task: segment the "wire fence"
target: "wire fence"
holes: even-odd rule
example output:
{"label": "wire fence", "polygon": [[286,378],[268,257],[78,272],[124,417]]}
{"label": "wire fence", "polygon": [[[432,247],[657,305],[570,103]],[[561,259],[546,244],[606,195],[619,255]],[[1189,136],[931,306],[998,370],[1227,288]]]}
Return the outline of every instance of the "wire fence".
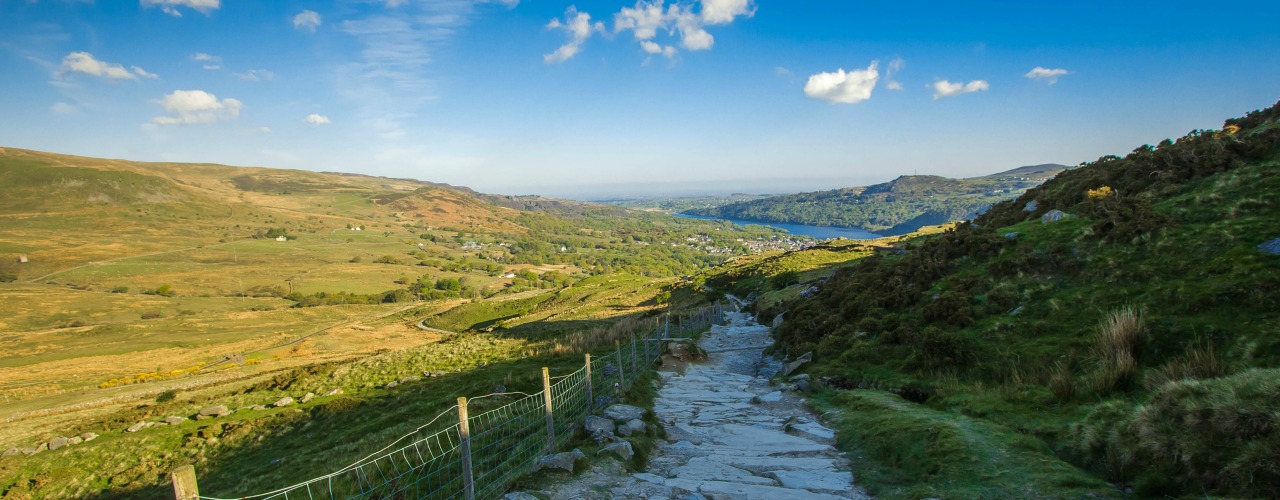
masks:
{"label": "wire fence", "polygon": [[[540,458],[572,442],[586,416],[620,400],[625,390],[660,359],[664,339],[687,338],[723,318],[723,305],[719,303],[690,312],[668,316],[653,332],[641,338],[633,336],[625,342],[618,342],[613,351],[596,357],[586,353],[582,368],[553,380],[543,367],[543,391],[522,397],[500,407],[470,416],[466,398],[459,398],[458,405],[436,416],[433,420],[377,452],[336,471],[297,484],[238,499],[316,499],[451,498],[480,499],[497,498],[518,478],[532,472]],[[446,428],[427,433],[435,422],[454,414],[458,419]],[[219,497],[198,496],[206,500],[228,500]]]}

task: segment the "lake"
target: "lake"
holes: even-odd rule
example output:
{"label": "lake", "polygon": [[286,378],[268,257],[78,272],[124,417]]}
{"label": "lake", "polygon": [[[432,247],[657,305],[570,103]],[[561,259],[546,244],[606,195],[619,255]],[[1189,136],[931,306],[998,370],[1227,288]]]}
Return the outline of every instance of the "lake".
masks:
{"label": "lake", "polygon": [[809,236],[818,239],[826,239],[842,237],[853,240],[863,240],[879,238],[883,236],[860,229],[793,224],[727,219],[723,219],[714,217],[683,214],[672,214],[677,217],[710,220],[723,220],[740,225],[746,225],[751,224],[768,226],[784,230],[792,234]]}

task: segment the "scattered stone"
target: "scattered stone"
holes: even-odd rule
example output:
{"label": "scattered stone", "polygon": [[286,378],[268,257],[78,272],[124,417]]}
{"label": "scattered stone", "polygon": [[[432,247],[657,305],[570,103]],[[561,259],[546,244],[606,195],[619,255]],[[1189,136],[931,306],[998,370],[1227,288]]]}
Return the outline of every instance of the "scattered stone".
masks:
{"label": "scattered stone", "polygon": [[618,427],[617,432],[620,436],[627,437],[634,435],[643,434],[645,431],[646,425],[641,419],[633,419]]}
{"label": "scattered stone", "polygon": [[69,439],[64,437],[56,437],[48,443],[48,448],[50,451],[59,449],[68,445],[71,444]]}
{"label": "scattered stone", "polygon": [[789,375],[804,364],[812,360],[812,351],[805,353],[795,360],[785,365],[780,373],[781,376],[785,377]]}
{"label": "scattered stone", "polygon": [[227,415],[231,413],[228,407],[224,405],[218,405],[201,409],[198,415],[209,417],[219,417]]}
{"label": "scattered stone", "polygon": [[169,425],[178,425],[189,420],[185,417],[177,416],[169,416],[164,419],[165,423]]}
{"label": "scattered stone", "polygon": [[157,425],[157,422],[147,422],[144,424],[144,428],[149,428],[153,427]]}
{"label": "scattered stone", "polygon": [[1021,233],[1017,232],[1008,232],[1010,233],[1006,233],[1002,236],[1008,239],[1015,239],[1019,237]]}
{"label": "scattered stone", "polygon": [[634,455],[634,451],[630,442],[626,441],[615,442],[602,448],[597,454],[597,456],[604,453],[611,452],[615,454],[624,461],[630,461]]}
{"label": "scattered stone", "polygon": [[95,433],[91,432],[87,432],[80,435],[79,437],[83,439],[84,442],[88,442],[94,440],[99,436]]}
{"label": "scattered stone", "polygon": [[523,492],[513,492],[505,494],[500,498],[503,500],[540,500],[536,496]]}
{"label": "scattered stone", "polygon": [[401,378],[398,382],[401,384],[412,382],[417,382],[421,380],[421,377],[417,376],[409,376]]}
{"label": "scattered stone", "polygon": [[1038,200],[1033,200],[1026,203],[1023,209],[1026,212],[1035,212],[1038,208]]}
{"label": "scattered stone", "polygon": [[785,314],[789,311],[783,311],[774,317],[770,325],[774,328],[779,328],[783,323]]}
{"label": "scattered stone", "polygon": [[767,394],[762,395],[757,397],[758,401],[762,403],[774,403],[782,401],[782,395],[781,391],[774,391]]}
{"label": "scattered stone", "polygon": [[284,396],[286,397],[281,398],[273,403],[272,407],[282,407],[290,405],[294,403],[294,399],[288,396]]}
{"label": "scattered stone", "polygon": [[146,427],[146,422],[139,422],[131,426],[126,429],[126,432],[132,433],[140,431]]}
{"label": "scattered stone", "polygon": [[636,473],[631,476],[637,479],[651,483],[660,485],[664,484],[665,480],[662,476],[650,473]]}
{"label": "scattered stone", "polygon": [[327,392],[322,396],[326,396],[324,397],[339,395],[343,394],[343,390],[340,388],[336,388]]}
{"label": "scattered stone", "polygon": [[385,388],[389,389],[393,389],[399,385],[398,381],[392,381],[385,386]]}
{"label": "scattered stone", "polygon": [[1014,316],[1018,315],[1023,312],[1025,308],[1023,308],[1025,307],[1020,305],[1014,309],[1009,312],[1009,316]]}
{"label": "scattered stone", "polygon": [[508,391],[507,387],[504,385],[500,384],[495,386],[492,392],[495,393],[507,393]]}
{"label": "scattered stone", "polygon": [[1066,213],[1056,208],[1045,213],[1041,218],[1041,223],[1047,223],[1056,222],[1065,219],[1074,218],[1074,215]]}
{"label": "scattered stone", "polygon": [[534,472],[546,468],[555,468],[564,470],[573,473],[575,461],[587,457],[584,453],[576,448],[570,452],[564,452],[546,456],[540,458],[534,468]]}
{"label": "scattered stone", "polygon": [[808,374],[799,374],[788,378],[788,382],[792,382],[793,383],[802,380],[811,380],[811,376]]}
{"label": "scattered stone", "polygon": [[794,387],[796,391],[805,392],[809,391],[811,387],[810,380],[800,380],[794,383]]}
{"label": "scattered stone", "polygon": [[843,471],[785,471],[779,470],[767,472],[765,475],[777,480],[783,487],[815,491],[846,492],[852,488],[853,477],[851,472]]}
{"label": "scattered stone", "polygon": [[79,436],[74,436],[70,438],[69,437],[68,444],[72,445],[76,445],[80,444],[84,442],[84,439]]}
{"label": "scattered stone", "polygon": [[214,418],[214,417],[206,415],[200,415],[198,414],[194,417],[196,421],[201,421],[210,419]]}
{"label": "scattered stone", "polygon": [[644,408],[622,404],[616,404],[608,407],[601,413],[605,417],[611,419],[615,422],[623,423],[642,418],[645,412]]}
{"label": "scattered stone", "polygon": [[1,454],[0,453],[0,458],[8,457],[17,455],[22,452],[16,448],[10,448]]}
{"label": "scattered stone", "polygon": [[43,443],[35,447],[23,449],[22,453],[29,456],[37,454],[48,450],[48,443]]}
{"label": "scattered stone", "polygon": [[313,399],[315,396],[315,394],[311,392],[307,392],[301,399],[300,402],[302,403],[306,403]]}
{"label": "scattered stone", "polygon": [[816,286],[811,286],[807,288],[800,293],[801,296],[807,298],[811,297],[815,295],[820,291],[820,287]]}
{"label": "scattered stone", "polygon": [[256,411],[261,411],[266,409],[268,408],[264,405],[258,404],[260,405],[255,405],[251,407],[251,410]]}
{"label": "scattered stone", "polygon": [[1267,254],[1272,255],[1280,255],[1280,238],[1277,238],[1258,245],[1258,248]]}
{"label": "scattered stone", "polygon": [[612,435],[615,431],[615,424],[613,420],[592,415],[593,416],[587,416],[584,422],[584,430],[590,435],[598,440],[600,436],[607,435]]}

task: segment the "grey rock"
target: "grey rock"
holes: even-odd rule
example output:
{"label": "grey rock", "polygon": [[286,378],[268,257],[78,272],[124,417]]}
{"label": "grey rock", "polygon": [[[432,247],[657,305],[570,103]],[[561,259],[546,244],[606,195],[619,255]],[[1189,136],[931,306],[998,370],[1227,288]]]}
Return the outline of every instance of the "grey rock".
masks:
{"label": "grey rock", "polygon": [[767,472],[766,475],[775,479],[784,487],[815,491],[846,492],[852,489],[853,473],[845,471],[787,471],[780,470]]}
{"label": "grey rock", "polygon": [[339,395],[343,394],[343,390],[340,388],[335,388],[325,393],[323,396],[327,396],[325,397]]}
{"label": "grey rock", "polygon": [[1020,305],[1014,309],[1009,312],[1010,317],[1011,316],[1015,316],[1020,314],[1024,311],[1025,307]]}
{"label": "grey rock", "polygon": [[286,396],[279,399],[273,403],[272,407],[282,407],[290,405],[294,403],[294,399],[292,397]]}
{"label": "grey rock", "polygon": [[393,389],[399,385],[398,381],[392,381],[385,386],[385,388],[389,389]]}
{"label": "grey rock", "polygon": [[1008,232],[1010,233],[1006,233],[1002,236],[1008,239],[1015,239],[1019,237],[1021,233],[1017,232]]}
{"label": "grey rock", "polygon": [[798,380],[794,385],[796,391],[805,392],[809,391],[811,389],[811,385],[809,380]]}
{"label": "grey rock", "polygon": [[56,437],[48,443],[49,450],[55,450],[66,446],[70,444],[70,439],[63,437]]}
{"label": "grey rock", "polygon": [[613,434],[615,431],[615,424],[613,420],[592,415],[585,418],[584,423],[584,430],[589,434],[593,436],[604,434]]}
{"label": "grey rock", "polygon": [[215,405],[203,409],[199,411],[198,415],[209,416],[220,416],[231,413],[227,406],[223,405]]}
{"label": "grey rock", "polygon": [[198,414],[193,418],[197,421],[201,421],[211,419],[215,417],[211,416],[205,415],[200,415]]}
{"label": "grey rock", "polygon": [[0,458],[14,456],[19,454],[22,452],[16,448],[10,448],[0,454]]}
{"label": "grey rock", "polygon": [[503,500],[540,500],[536,496],[523,492],[513,492],[505,494],[500,498]]}
{"label": "grey rock", "polygon": [[401,384],[412,382],[416,382],[421,380],[421,377],[417,376],[408,376],[400,379],[397,381]]}
{"label": "grey rock", "polygon": [[782,401],[782,395],[781,391],[775,391],[756,397],[762,403],[774,403]]}
{"label": "grey rock", "polygon": [[27,448],[20,451],[25,455],[34,455],[48,450],[48,443],[43,443],[35,447]]}
{"label": "grey rock", "polygon": [[788,382],[792,382],[793,383],[802,380],[811,380],[811,376],[808,374],[799,374],[788,378]]}
{"label": "grey rock", "polygon": [[636,473],[631,476],[633,477],[646,482],[661,485],[667,480],[663,477],[655,474],[649,473]]}
{"label": "grey rock", "polygon": [[578,449],[575,449],[570,452],[564,452],[546,456],[540,458],[534,468],[534,472],[547,468],[555,468],[564,470],[573,473],[575,461],[586,457],[586,455]]}
{"label": "grey rock", "polygon": [[634,435],[643,434],[645,431],[646,425],[641,419],[633,419],[618,427],[616,432],[621,436],[628,437]]}
{"label": "grey rock", "polygon": [[1026,203],[1023,209],[1026,212],[1035,212],[1038,208],[1038,200],[1033,200]]}
{"label": "grey rock", "polygon": [[616,404],[608,407],[602,413],[603,416],[619,423],[623,423],[642,418],[645,412],[644,408],[622,404]]}
{"label": "grey rock", "polygon": [[628,461],[634,457],[634,451],[630,442],[626,441],[622,441],[620,442],[612,443],[602,448],[597,454],[598,456],[604,453],[613,453],[623,460]]}
{"label": "grey rock", "polygon": [[784,377],[789,375],[801,366],[812,360],[812,351],[805,353],[795,360],[783,366],[782,370],[779,374]]}
{"label": "grey rock", "polygon": [[1280,238],[1277,238],[1258,245],[1258,248],[1267,254],[1272,255],[1280,255]]}
{"label": "grey rock", "polygon": [[1056,208],[1045,213],[1041,218],[1041,223],[1047,223],[1056,222],[1065,219],[1074,218],[1074,215],[1066,213]]}
{"label": "grey rock", "polygon": [[507,387],[505,385],[499,384],[494,387],[493,392],[494,393],[507,393],[508,391]]}
{"label": "grey rock", "polygon": [[315,394],[311,392],[308,392],[301,398],[300,402],[302,403],[306,403],[308,402],[315,397]]}
{"label": "grey rock", "polygon": [[70,438],[69,437],[68,444],[71,445],[76,445],[80,444],[84,442],[84,439],[79,436],[74,436]]}
{"label": "grey rock", "polygon": [[165,423],[169,425],[178,425],[189,420],[185,417],[177,416],[169,416],[164,419]]}
{"label": "grey rock", "polygon": [[159,424],[156,422],[147,422],[144,424],[144,428],[150,428],[155,426]]}
{"label": "grey rock", "polygon": [[79,437],[83,439],[84,442],[88,442],[93,440],[97,438],[98,434],[91,432],[87,432],[80,435]]}
{"label": "grey rock", "polygon": [[146,427],[146,422],[139,422],[127,428],[125,431],[131,433],[138,432]]}
{"label": "grey rock", "polygon": [[842,497],[826,494],[815,493],[803,490],[773,486],[748,484],[720,481],[704,481],[699,488],[699,492],[716,500],[722,499],[767,500],[784,498],[791,499],[837,499]]}
{"label": "grey rock", "polygon": [[264,405],[255,405],[250,408],[250,409],[256,411],[261,411],[266,409],[268,408]]}

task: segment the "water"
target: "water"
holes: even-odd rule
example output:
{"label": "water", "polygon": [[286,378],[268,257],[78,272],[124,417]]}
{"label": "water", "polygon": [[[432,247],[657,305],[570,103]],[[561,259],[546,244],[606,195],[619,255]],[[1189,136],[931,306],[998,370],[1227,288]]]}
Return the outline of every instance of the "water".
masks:
{"label": "water", "polygon": [[723,220],[740,225],[754,224],[768,226],[784,230],[792,234],[809,236],[821,240],[841,237],[853,240],[865,240],[879,238],[883,236],[860,229],[793,224],[718,218],[714,217],[683,214],[673,214],[677,217],[710,220]]}

